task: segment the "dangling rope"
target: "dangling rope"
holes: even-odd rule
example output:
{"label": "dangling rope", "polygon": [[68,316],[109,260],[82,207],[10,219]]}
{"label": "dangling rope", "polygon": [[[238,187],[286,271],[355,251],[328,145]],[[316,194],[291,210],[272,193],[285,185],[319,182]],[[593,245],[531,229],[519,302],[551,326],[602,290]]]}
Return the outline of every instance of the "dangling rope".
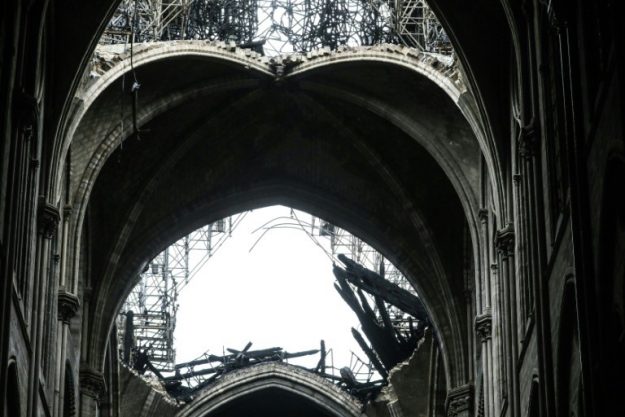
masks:
{"label": "dangling rope", "polygon": [[141,86],[137,78],[137,77],[134,65],[134,41],[136,33],[138,16],[137,12],[138,6],[138,0],[134,0],[134,6],[132,24],[130,43],[130,61],[131,71],[133,78],[133,82],[131,87],[132,101],[132,112],[133,132],[133,136],[138,140],[140,140],[137,116],[138,108],[138,92]]}

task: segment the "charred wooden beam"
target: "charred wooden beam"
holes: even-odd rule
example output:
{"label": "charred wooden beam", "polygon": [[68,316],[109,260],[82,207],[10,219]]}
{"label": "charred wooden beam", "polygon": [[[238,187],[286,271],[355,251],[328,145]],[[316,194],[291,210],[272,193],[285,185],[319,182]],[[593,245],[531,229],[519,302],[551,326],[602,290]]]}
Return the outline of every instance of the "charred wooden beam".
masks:
{"label": "charred wooden beam", "polygon": [[363,267],[340,253],[337,258],[345,265],[345,269],[335,265],[333,271],[336,277],[340,276],[348,282],[365,291],[375,296],[379,296],[386,302],[411,315],[421,321],[428,321],[427,313],[420,299],[415,295],[391,282],[386,280],[378,274]]}
{"label": "charred wooden beam", "polygon": [[314,371],[317,373],[321,373],[324,374],[326,370],[326,356],[327,354],[324,340],[320,340],[320,358],[318,363]]}
{"label": "charred wooden beam", "polygon": [[377,317],[375,313],[360,290],[359,296],[360,300],[356,296],[352,288],[342,276],[337,275],[338,286],[335,283],[335,287],[341,296],[353,310],[357,316],[362,326],[363,331],[371,343],[376,354],[386,369],[390,369],[406,358],[406,354],[395,337],[393,328],[387,329],[378,323]]}
{"label": "charred wooden beam", "polygon": [[[265,362],[280,361],[300,357],[312,355],[319,353],[319,349],[295,352],[287,352],[280,348],[272,348],[253,351],[249,351],[251,343],[241,352],[234,349],[226,349],[233,354],[221,356],[208,355],[207,358],[179,364],[175,365],[176,374],[174,376],[166,377],[159,376],[160,379],[167,382],[178,381],[195,377],[213,374],[219,375],[237,369]],[[195,366],[208,364],[218,362],[220,365],[214,367],[195,370]],[[189,370],[183,373],[179,371],[185,368]]]}
{"label": "charred wooden beam", "polygon": [[360,333],[356,329],[352,328],[351,330],[353,336],[363,351],[369,359],[371,363],[376,370],[384,379],[388,379],[388,373],[384,367],[380,362],[377,357],[374,351],[369,347]]}
{"label": "charred wooden beam", "polygon": [[[357,341],[379,373],[386,377],[387,371],[404,360],[414,351],[427,323],[427,316],[419,298],[395,284],[385,280],[382,276],[361,266],[343,255],[339,255],[339,259],[346,265],[345,270],[334,265],[334,272],[336,279],[335,288],[357,316],[362,326],[362,330],[371,344],[370,348],[360,333],[354,330],[352,332]],[[410,320],[409,334],[405,335],[395,328],[389,314],[385,303],[392,305],[417,319],[417,329]],[[374,311],[365,296],[365,292],[373,296],[377,312]]]}

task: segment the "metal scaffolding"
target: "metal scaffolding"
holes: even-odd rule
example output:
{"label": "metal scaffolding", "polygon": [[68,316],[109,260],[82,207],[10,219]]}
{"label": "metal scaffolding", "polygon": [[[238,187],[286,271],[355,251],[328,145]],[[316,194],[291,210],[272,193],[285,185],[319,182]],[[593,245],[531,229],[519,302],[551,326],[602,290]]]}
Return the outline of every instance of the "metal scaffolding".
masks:
{"label": "metal scaffolding", "polygon": [[387,43],[403,44],[430,53],[451,55],[453,51],[449,40],[437,18],[424,0],[122,0],[101,38],[102,44],[192,39],[218,40],[232,42],[242,47],[251,48],[270,56],[292,52],[306,52],[324,47],[334,50],[342,45],[354,46]]}
{"label": "metal scaffolding", "polygon": [[138,354],[147,354],[155,367],[160,371],[166,372],[174,370],[175,358],[174,333],[178,306],[177,298],[179,293],[210,258],[225,242],[247,213],[243,213],[236,216],[223,219],[198,229],[174,243],[150,261],[146,268],[141,274],[139,282],[131,292],[124,303],[117,320],[118,335],[120,358],[132,366]]}
{"label": "metal scaffolding", "polygon": [[[408,280],[393,264],[374,248],[347,231],[323,219],[292,210],[290,215],[275,218],[260,227],[256,231],[261,233],[254,246],[260,241],[265,234],[272,230],[283,229],[296,229],[304,231],[327,255],[334,264],[340,264],[339,256],[344,255],[355,262],[366,268],[376,272],[384,279],[416,296],[417,294],[412,285]],[[411,317],[403,311],[395,306],[386,303],[386,309],[393,325],[397,332],[407,334],[411,332]],[[370,302],[374,307],[376,303],[373,298],[368,296]],[[326,248],[328,245],[323,245],[323,241],[329,242],[329,252]],[[380,324],[383,317],[379,317]]]}

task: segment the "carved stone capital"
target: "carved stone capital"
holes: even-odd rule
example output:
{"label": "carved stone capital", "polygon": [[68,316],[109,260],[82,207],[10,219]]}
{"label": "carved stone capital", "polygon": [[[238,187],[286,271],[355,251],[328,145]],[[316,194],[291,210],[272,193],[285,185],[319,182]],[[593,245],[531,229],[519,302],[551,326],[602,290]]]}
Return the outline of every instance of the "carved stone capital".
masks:
{"label": "carved stone capital", "polygon": [[447,413],[447,417],[469,417],[472,415],[473,405],[473,390],[472,385],[469,384],[452,389],[448,394],[446,403]]}
{"label": "carved stone capital", "polygon": [[490,339],[492,334],[492,315],[490,309],[486,309],[484,313],[479,315],[475,317],[475,330],[482,343],[483,343]]}
{"label": "carved stone capital", "polygon": [[77,296],[64,290],[65,289],[59,289],[58,296],[58,319],[64,323],[69,324],[71,320],[75,315],[79,308],[80,304],[79,300]]}
{"label": "carved stone capital", "polygon": [[67,218],[71,216],[73,209],[71,205],[65,205],[63,209],[63,212],[64,218]]}
{"label": "carved stone capital", "polygon": [[487,209],[485,208],[481,208],[478,212],[478,216],[482,223],[486,222],[488,219],[489,213]]}
{"label": "carved stone capital", "polygon": [[525,159],[530,159],[536,155],[538,147],[538,142],[537,133],[533,125],[529,125],[521,128],[521,134],[519,138],[518,149],[519,155]]}
{"label": "carved stone capital", "polygon": [[60,215],[59,211],[55,206],[44,201],[41,201],[39,205],[38,216],[38,232],[48,239],[51,239],[56,236],[60,219]]}
{"label": "carved stone capital", "polygon": [[22,91],[14,93],[14,104],[15,114],[17,118],[17,123],[25,141],[30,141],[34,136],[38,118],[38,103],[35,97]]}
{"label": "carved stone capital", "polygon": [[101,397],[106,391],[106,386],[103,374],[95,369],[83,366],[80,370],[79,376],[80,388],[80,392],[92,398],[97,401],[99,401]]}
{"label": "carved stone capital", "polygon": [[568,17],[566,13],[568,6],[565,1],[563,7],[562,1],[554,0],[540,0],[539,3],[546,7],[547,14],[549,18],[549,22],[552,28],[559,32],[566,28],[567,24],[567,19]]}
{"label": "carved stone capital", "polygon": [[496,248],[502,253],[507,256],[511,255],[513,253],[515,246],[515,235],[512,223],[497,231],[495,241]]}

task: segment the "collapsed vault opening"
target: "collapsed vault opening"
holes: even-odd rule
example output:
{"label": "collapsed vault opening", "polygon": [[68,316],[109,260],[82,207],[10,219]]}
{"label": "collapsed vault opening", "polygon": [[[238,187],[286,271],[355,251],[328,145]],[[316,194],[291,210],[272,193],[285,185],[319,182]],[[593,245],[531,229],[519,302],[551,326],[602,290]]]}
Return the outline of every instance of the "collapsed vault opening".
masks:
{"label": "collapsed vault opening", "polygon": [[[409,357],[423,338],[429,323],[426,313],[412,286],[399,270],[372,247],[348,232],[320,218],[285,207],[271,207],[252,212],[245,212],[211,223],[178,240],[147,263],[137,284],[126,299],[117,320],[119,353],[122,360],[139,372],[151,374],[178,400],[188,402],[200,391],[234,370],[266,362],[290,362],[330,380],[351,394],[363,399],[373,398],[387,381],[389,371]],[[238,308],[247,310],[248,314],[261,314],[258,310],[287,297],[298,299],[313,297],[321,309],[330,310],[326,320],[317,312],[319,321],[343,320],[336,308],[341,306],[353,319],[343,330],[347,337],[326,345],[321,327],[320,345],[306,346],[298,345],[297,351],[289,351],[301,336],[292,328],[262,326],[271,335],[268,346],[250,344],[219,349],[214,342],[208,352],[206,346],[199,347],[201,356],[177,360],[174,333],[178,311],[178,295],[192,281],[212,281],[211,285],[203,289],[193,288],[191,298],[204,304],[218,304],[217,310],[201,310],[196,311],[195,335],[184,343],[201,344],[199,333],[211,333],[212,340],[225,337],[205,324],[209,321],[231,322],[236,332],[246,334],[251,326],[239,327],[224,303],[227,298],[234,304],[239,297],[244,300]],[[228,262],[253,263],[234,250],[224,254],[229,245],[241,245],[236,237],[251,231],[251,239],[242,244],[253,255],[261,249],[267,250],[259,255],[285,250],[266,240],[279,235],[300,250],[293,238],[295,233],[308,243],[309,259],[295,271],[293,265],[286,266],[293,275],[319,281],[315,274],[331,277],[322,284],[324,294],[310,287],[290,287],[274,301],[268,300],[258,306],[250,305],[254,298],[246,298],[244,284],[235,282],[226,292],[231,297],[226,297],[216,282],[231,280],[238,270],[203,270],[211,258],[223,263],[219,256],[234,257]],[[347,338],[351,339],[349,325],[353,336],[351,357],[333,354]],[[275,348],[271,339],[286,331],[293,334],[285,339],[290,346]],[[297,317],[297,302],[286,307],[282,314]],[[281,285],[259,275],[255,281],[263,280],[263,286]],[[260,287],[251,290],[255,298],[264,297]],[[321,267],[306,275],[314,263],[321,263]],[[335,277],[337,294],[330,288]],[[271,288],[273,292],[280,292],[280,288]],[[287,252],[282,257],[294,257]],[[334,263],[334,278],[331,272]]]}

